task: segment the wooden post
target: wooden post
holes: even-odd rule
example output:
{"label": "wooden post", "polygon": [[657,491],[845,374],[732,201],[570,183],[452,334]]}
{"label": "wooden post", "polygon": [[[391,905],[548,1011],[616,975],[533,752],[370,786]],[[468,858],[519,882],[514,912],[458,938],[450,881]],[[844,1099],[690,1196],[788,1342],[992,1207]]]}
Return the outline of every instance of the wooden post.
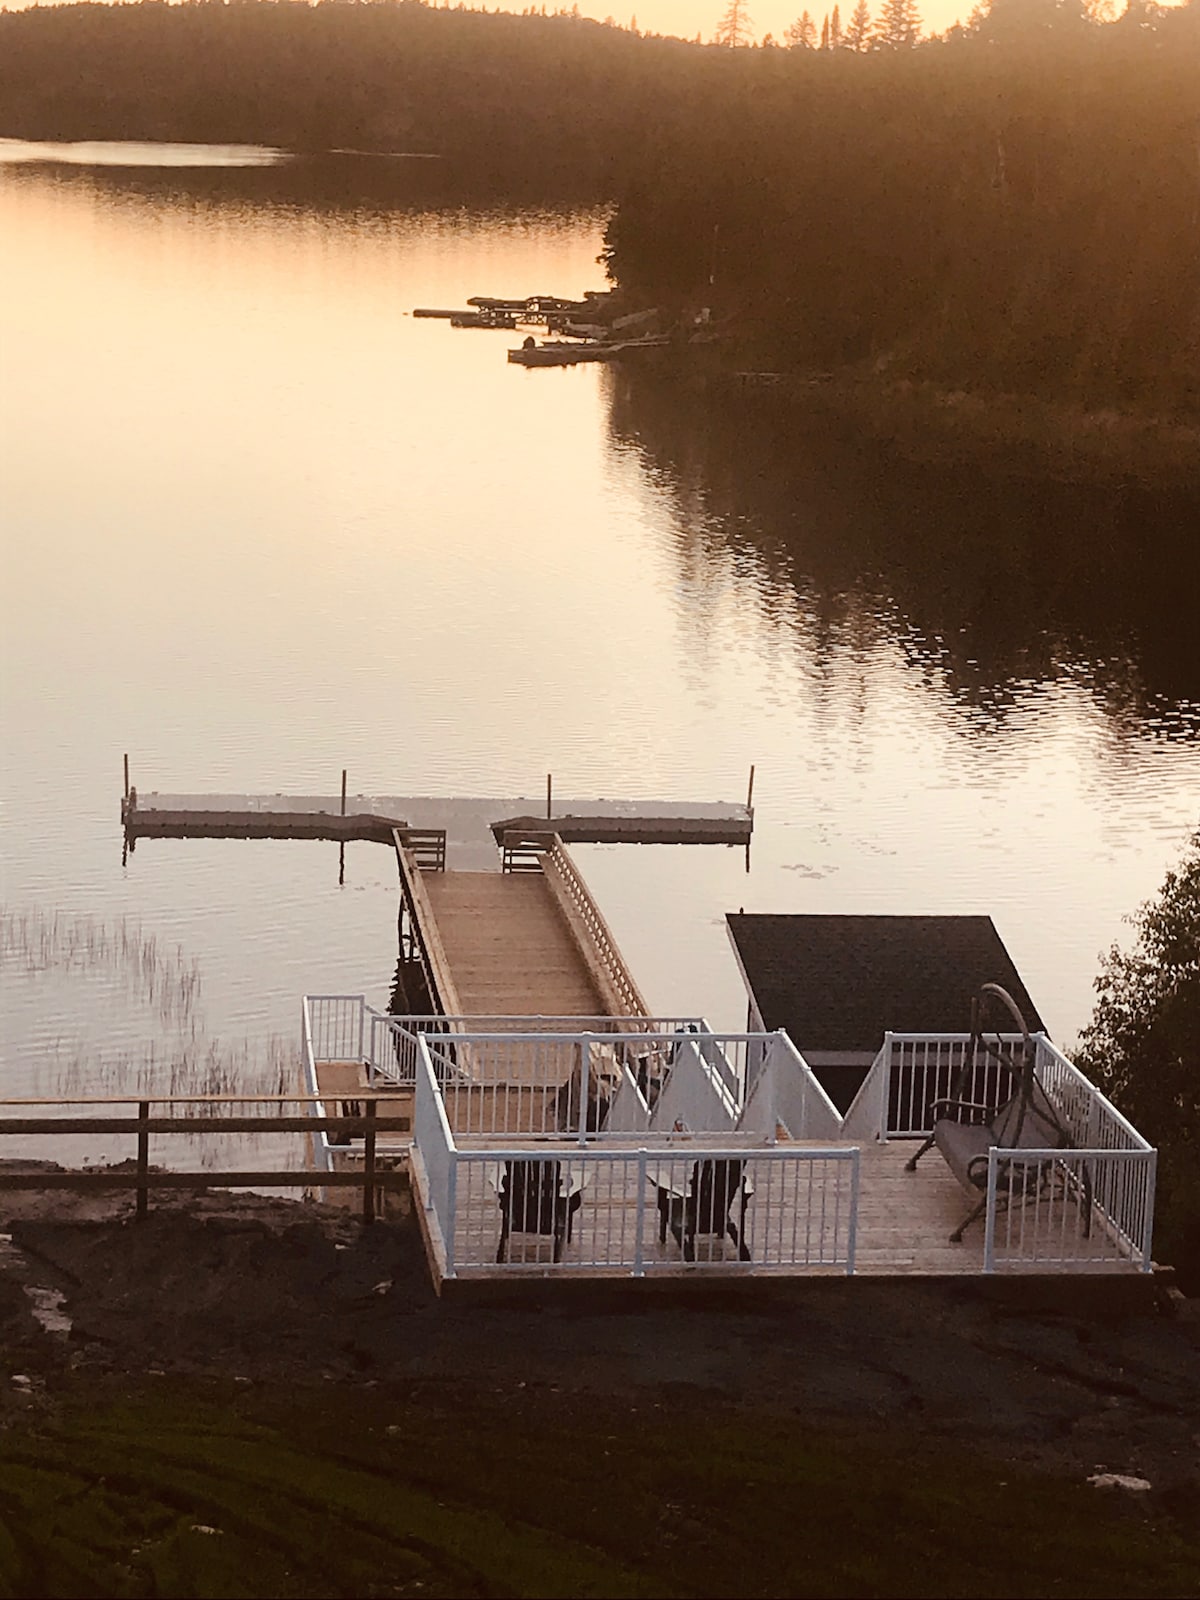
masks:
{"label": "wooden post", "polygon": [[377,1100],[368,1100],[364,1106],[364,1115],[367,1120],[367,1125],[364,1136],[363,1191],[363,1223],[368,1226],[375,1221],[375,1180],[376,1132],[373,1124],[377,1108]]}
{"label": "wooden post", "polygon": [[749,772],[749,777],[747,799],[746,805],[748,810],[752,809],[752,805],[755,774],[755,765],[751,764]]}
{"label": "wooden post", "polygon": [[347,770],[342,768],[341,779],[341,815],[345,817],[346,813],[347,783]]}
{"label": "wooden post", "polygon": [[125,753],[123,758],[124,780],[124,797],[127,802],[130,788],[129,777],[129,758],[128,753]]}
{"label": "wooden post", "polygon": [[147,1183],[148,1171],[149,1134],[145,1123],[149,1116],[150,1105],[149,1101],[139,1101],[138,1116],[141,1124],[137,1136],[137,1172],[138,1182],[136,1196],[136,1216],[138,1220],[144,1220],[148,1213],[148,1187]]}
{"label": "wooden post", "polygon": [[552,819],[553,814],[552,809],[552,774],[547,773],[546,806],[546,816],[548,821]]}

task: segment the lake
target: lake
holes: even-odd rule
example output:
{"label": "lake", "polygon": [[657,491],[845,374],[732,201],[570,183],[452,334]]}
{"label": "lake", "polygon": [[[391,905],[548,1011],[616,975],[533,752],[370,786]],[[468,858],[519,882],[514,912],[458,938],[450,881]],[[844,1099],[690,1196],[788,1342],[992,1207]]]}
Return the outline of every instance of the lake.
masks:
{"label": "lake", "polygon": [[124,861],[118,819],[123,752],[140,789],[335,792],[345,767],[353,794],[543,794],[548,771],[559,795],[743,800],[753,762],[758,826],[750,859],[724,847],[579,847],[577,855],[653,1007],[742,1027],[746,1004],[723,928],[726,910],[990,913],[1051,1029],[1066,1044],[1088,1018],[1098,958],[1177,857],[1200,816],[1200,668],[1192,592],[1151,571],[1155,538],[1195,512],[1174,499],[908,467],[832,426],[801,425],[628,366],[525,371],[505,363],[512,335],[413,319],[413,307],[601,287],[602,213],[455,198],[416,162],[279,163],[263,152],[0,146],[0,519],[2,523],[3,1085],[10,1096],[291,1082],[303,992],[359,992],[384,1005],[396,961],[396,863],[382,846],[349,846],[343,887],[334,844],[145,841]]}

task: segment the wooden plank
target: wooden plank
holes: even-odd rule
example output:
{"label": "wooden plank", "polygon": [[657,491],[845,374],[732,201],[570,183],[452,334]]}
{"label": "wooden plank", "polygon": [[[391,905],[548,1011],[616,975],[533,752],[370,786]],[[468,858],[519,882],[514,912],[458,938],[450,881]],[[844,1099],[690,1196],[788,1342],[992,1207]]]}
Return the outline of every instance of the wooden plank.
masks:
{"label": "wooden plank", "polygon": [[[53,1190],[86,1189],[135,1189],[142,1183],[150,1188],[169,1189],[245,1188],[362,1188],[363,1172],[316,1170],[171,1172],[150,1170],[142,1179],[134,1166],[121,1171],[100,1168],[83,1171],[48,1172],[43,1170],[26,1172],[0,1171],[0,1190],[40,1189]],[[403,1171],[377,1168],[374,1177],[376,1186],[404,1185],[408,1178]]]}

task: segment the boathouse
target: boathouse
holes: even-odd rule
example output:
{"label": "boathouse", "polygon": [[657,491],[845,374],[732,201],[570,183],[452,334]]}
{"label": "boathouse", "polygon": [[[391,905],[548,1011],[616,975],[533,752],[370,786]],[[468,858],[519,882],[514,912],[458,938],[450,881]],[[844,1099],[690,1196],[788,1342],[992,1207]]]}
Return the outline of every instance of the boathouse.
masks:
{"label": "boathouse", "polygon": [[971,1001],[984,983],[997,983],[1013,996],[1031,1032],[1044,1031],[1044,1025],[990,917],[978,915],[881,915],[759,914],[741,912],[727,915],[727,928],[748,995],[748,1031],[786,1031],[843,1115],[849,1110],[888,1032],[960,1033],[969,1023]]}

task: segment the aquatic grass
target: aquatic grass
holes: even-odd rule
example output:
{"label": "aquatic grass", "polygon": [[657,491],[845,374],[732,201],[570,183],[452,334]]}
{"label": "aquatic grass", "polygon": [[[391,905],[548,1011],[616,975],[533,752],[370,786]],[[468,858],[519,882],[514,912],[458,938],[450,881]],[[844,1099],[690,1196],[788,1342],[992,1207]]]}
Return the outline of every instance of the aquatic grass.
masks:
{"label": "aquatic grass", "polygon": [[[162,1102],[194,1096],[287,1095],[300,1093],[299,1041],[274,1033],[260,1039],[227,1039],[210,1032],[203,1012],[201,966],[178,945],[172,945],[126,917],[109,920],[55,910],[0,907],[0,972],[10,1001],[5,1040],[11,1057],[7,1093],[62,1101],[65,1115],[90,1098]],[[205,1135],[155,1138],[150,1157],[158,1165],[195,1170],[295,1165],[304,1145],[295,1135]],[[113,1138],[7,1139],[0,1155],[35,1155],[81,1165],[121,1159],[134,1153],[132,1137]],[[204,1108],[179,1106],[178,1114],[202,1116]]]}
{"label": "aquatic grass", "polygon": [[91,916],[72,915],[56,910],[0,908],[0,967],[30,974],[48,972],[101,974],[123,980],[130,992],[151,1008],[163,1023],[179,1029],[186,1026],[197,1010],[202,985],[197,961],[186,957],[180,944],[173,947],[123,917],[112,922]]}

